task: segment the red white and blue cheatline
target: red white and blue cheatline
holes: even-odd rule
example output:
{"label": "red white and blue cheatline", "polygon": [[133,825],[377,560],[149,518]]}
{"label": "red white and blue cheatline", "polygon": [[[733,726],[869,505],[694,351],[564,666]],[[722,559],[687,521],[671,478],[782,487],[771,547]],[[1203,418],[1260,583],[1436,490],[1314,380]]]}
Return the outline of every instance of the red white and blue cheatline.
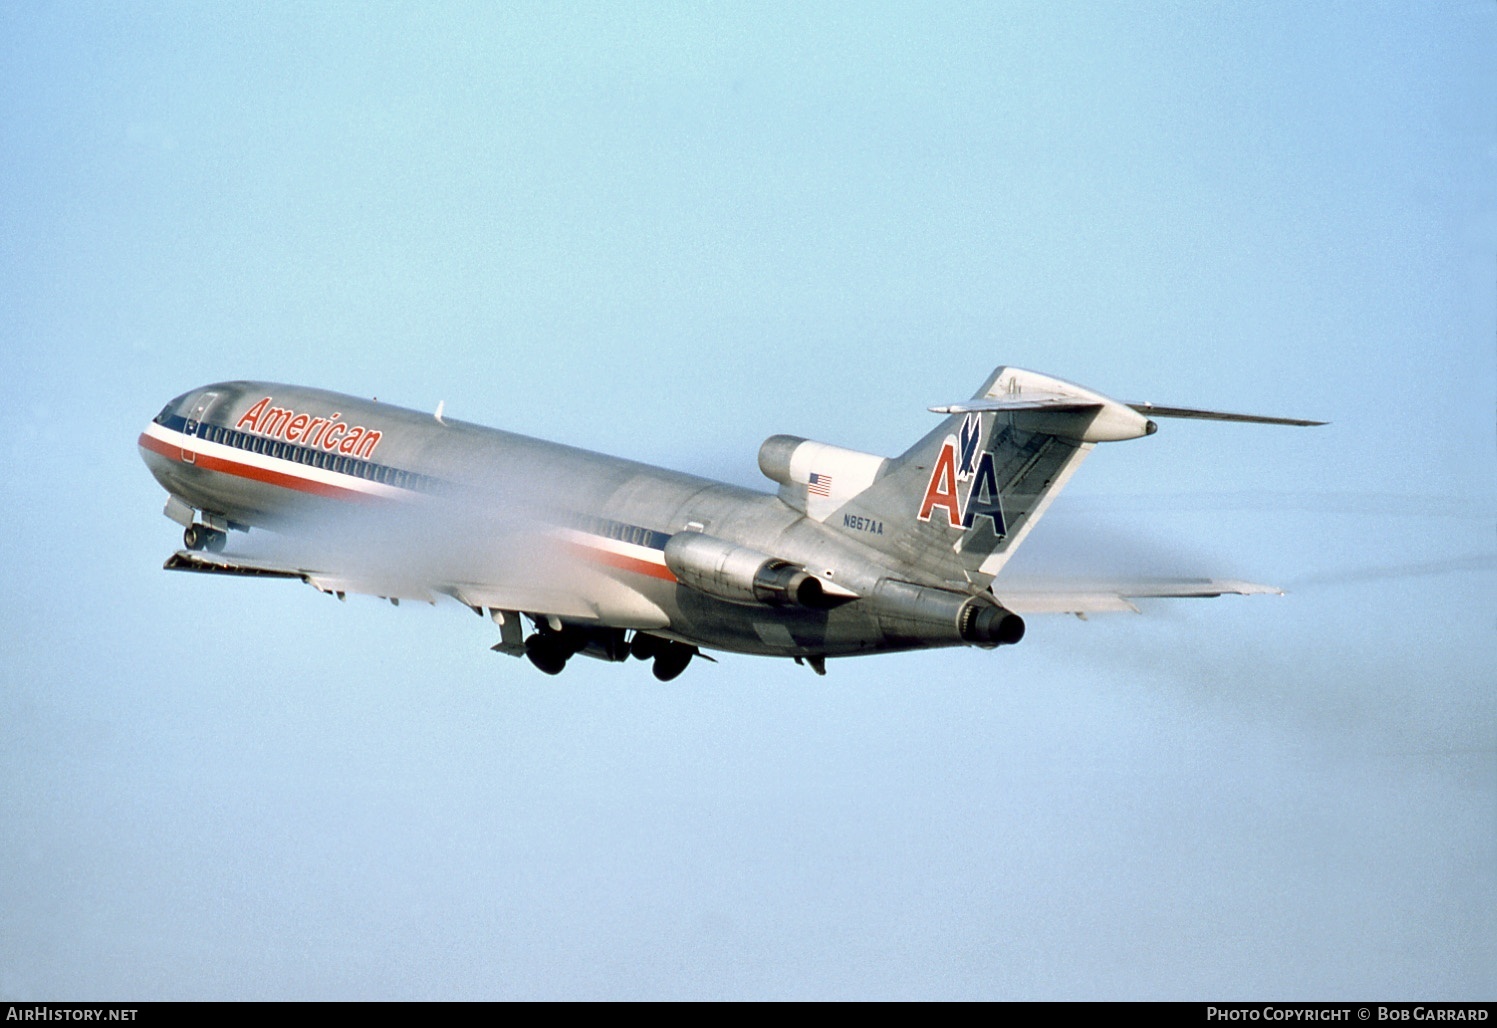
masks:
{"label": "red white and blue cheatline", "polygon": [[137,440],[140,447],[173,461],[194,466],[201,471],[210,471],[333,499],[360,500],[404,497],[412,495],[410,491],[349,474],[301,464],[297,462],[212,441],[151,423]]}

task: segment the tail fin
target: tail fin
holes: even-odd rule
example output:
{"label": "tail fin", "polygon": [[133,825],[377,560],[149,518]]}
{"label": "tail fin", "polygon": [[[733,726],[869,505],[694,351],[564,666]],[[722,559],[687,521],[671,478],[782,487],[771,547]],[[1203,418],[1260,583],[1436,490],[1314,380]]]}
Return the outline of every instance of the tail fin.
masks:
{"label": "tail fin", "polygon": [[766,475],[782,483],[781,495],[824,524],[894,558],[916,577],[968,589],[986,588],[1097,442],[1134,438],[1153,433],[1155,424],[1128,406],[1056,378],[1014,368],[997,368],[970,402],[931,409],[950,416],[898,458],[886,459],[788,437],[772,437],[761,450],[760,463]]}

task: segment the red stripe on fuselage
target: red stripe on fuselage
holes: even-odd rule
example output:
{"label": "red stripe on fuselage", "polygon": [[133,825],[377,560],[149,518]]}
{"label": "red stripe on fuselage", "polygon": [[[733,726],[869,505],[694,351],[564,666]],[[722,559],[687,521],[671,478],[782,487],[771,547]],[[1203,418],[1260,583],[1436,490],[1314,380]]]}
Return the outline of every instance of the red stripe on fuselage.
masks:
{"label": "red stripe on fuselage", "polygon": [[185,448],[179,445],[168,443],[144,433],[139,438],[139,446],[187,466],[222,473],[332,499],[347,499],[363,501],[377,498],[367,493],[331,484],[308,479],[191,450],[195,459],[189,462],[181,458]]}
{"label": "red stripe on fuselage", "polygon": [[677,581],[675,576],[666,566],[598,547],[580,543],[575,545],[576,550],[585,552],[585,556],[604,564],[623,570],[652,577],[673,583]]}
{"label": "red stripe on fuselage", "polygon": [[[300,477],[191,450],[195,458],[191,462],[181,459],[185,448],[178,444],[164,441],[144,433],[139,438],[139,446],[185,466],[222,473],[329,498],[365,501],[381,498],[364,492]],[[579,543],[574,548],[600,563],[619,569],[674,583],[677,577],[662,563],[656,563],[600,547]]]}

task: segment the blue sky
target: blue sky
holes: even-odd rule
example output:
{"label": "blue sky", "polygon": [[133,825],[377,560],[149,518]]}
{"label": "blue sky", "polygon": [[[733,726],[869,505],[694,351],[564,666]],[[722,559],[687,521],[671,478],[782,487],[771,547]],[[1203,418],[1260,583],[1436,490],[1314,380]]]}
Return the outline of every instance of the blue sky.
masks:
{"label": "blue sky", "polygon": [[[0,998],[518,998],[523,997],[1492,998],[1497,989],[1497,618],[1493,410],[1497,394],[1497,5],[1466,4],[517,5],[9,5],[0,10],[0,433],[4,662],[0,712]],[[159,571],[179,539],[133,440],[165,400],[203,382],[246,376],[324,386],[754,485],[757,444],[775,431],[894,453],[930,427],[926,406],[965,398],[996,364],[1031,366],[1121,398],[1329,419],[1316,431],[1172,422],[1151,439],[1099,448],[1017,559],[1027,569],[1222,573],[1286,586],[1289,596],[1156,605],[1142,617],[1034,620],[1022,646],[833,662],[824,680],[795,665],[731,656],[662,687],[642,667],[578,662],[556,681],[488,651],[494,629],[463,611],[331,600],[283,583],[198,581]]]}

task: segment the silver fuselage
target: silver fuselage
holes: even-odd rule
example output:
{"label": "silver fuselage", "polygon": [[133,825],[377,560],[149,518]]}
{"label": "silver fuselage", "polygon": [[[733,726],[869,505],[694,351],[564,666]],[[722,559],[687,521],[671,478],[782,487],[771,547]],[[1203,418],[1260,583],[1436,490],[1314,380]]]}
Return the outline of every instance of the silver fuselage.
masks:
{"label": "silver fuselage", "polygon": [[[521,483],[529,503],[544,505],[557,523],[598,541],[592,552],[611,581],[641,598],[643,607],[663,612],[664,624],[649,629],[662,637],[707,648],[781,656],[843,655],[965,643],[947,627],[926,632],[906,618],[882,618],[872,604],[860,600],[825,609],[727,601],[681,584],[658,556],[667,540],[680,532],[698,532],[780,558],[864,598],[895,582],[947,586],[913,566],[892,567],[888,558],[805,516],[777,496],[550,442],[323,390],[267,382],[233,381],[203,387],[172,400],[139,438],[143,459],[159,482],[178,500],[236,528],[285,528],[300,514],[331,506],[396,504],[433,494],[476,505],[503,494],[505,482]],[[600,623],[612,623],[605,608]]]}

